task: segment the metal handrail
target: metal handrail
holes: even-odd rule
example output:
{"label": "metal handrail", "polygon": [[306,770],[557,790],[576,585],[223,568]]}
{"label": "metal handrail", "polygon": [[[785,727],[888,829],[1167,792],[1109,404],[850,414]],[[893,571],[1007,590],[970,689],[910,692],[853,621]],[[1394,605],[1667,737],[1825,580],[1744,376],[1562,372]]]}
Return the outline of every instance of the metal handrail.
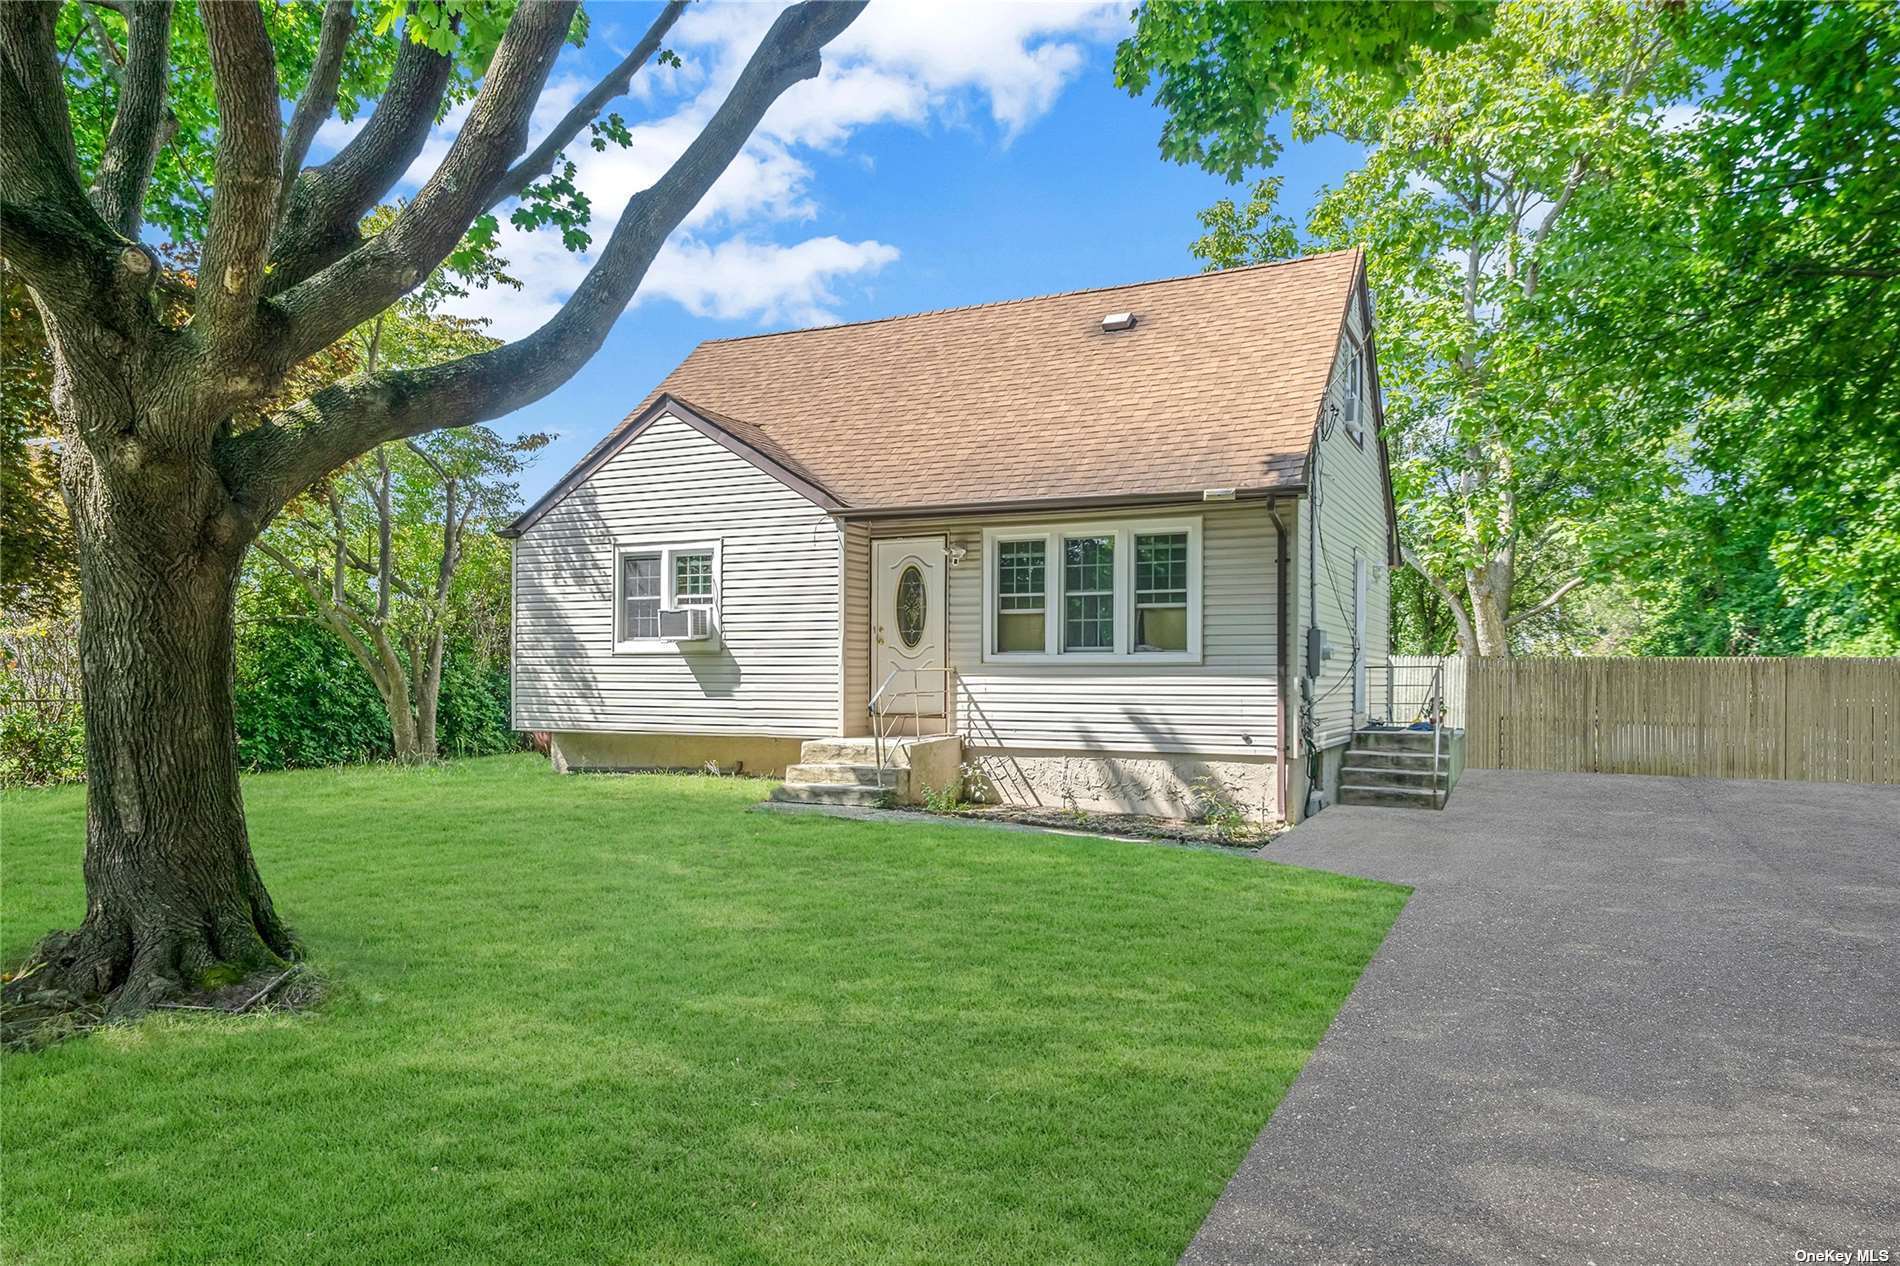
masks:
{"label": "metal handrail", "polygon": [[1434,665],[1432,680],[1428,701],[1431,711],[1429,716],[1434,740],[1432,771],[1432,784],[1435,808],[1442,808],[1443,802],[1441,797],[1440,752],[1445,711],[1443,701],[1443,661]]}
{"label": "metal handrail", "polygon": [[867,711],[872,721],[873,736],[879,788],[883,789],[886,766],[885,743],[895,722],[888,719],[894,716],[901,717],[901,712],[893,712],[880,706],[880,701],[899,676],[907,674],[912,678],[911,698],[914,734],[921,735],[921,709],[918,702],[919,692],[916,680],[918,675],[926,673],[945,674],[946,694],[950,667],[932,668],[898,667],[892,669],[867,703]]}

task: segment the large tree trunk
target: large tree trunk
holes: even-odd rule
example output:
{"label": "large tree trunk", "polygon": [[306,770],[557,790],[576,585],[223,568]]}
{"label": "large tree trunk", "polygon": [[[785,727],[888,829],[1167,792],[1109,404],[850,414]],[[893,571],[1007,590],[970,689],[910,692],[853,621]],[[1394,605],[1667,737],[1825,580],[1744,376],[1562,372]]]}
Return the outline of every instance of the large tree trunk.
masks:
{"label": "large tree trunk", "polygon": [[1466,587],[1470,602],[1470,621],[1477,655],[1481,657],[1509,657],[1512,653],[1509,638],[1509,609],[1513,579],[1513,561],[1500,554],[1494,554],[1487,565],[1466,568],[1465,573]]}
{"label": "large tree trunk", "polygon": [[1481,657],[1506,657],[1511,653],[1504,613],[1483,569],[1467,569],[1467,590],[1470,596],[1471,620],[1477,655]]}
{"label": "large tree trunk", "polygon": [[86,915],[80,928],[48,937],[37,955],[47,964],[33,983],[107,998],[111,1014],[133,1014],[175,993],[228,980],[296,953],[295,943],[277,916],[251,856],[239,784],[233,700],[234,594],[241,553],[221,549],[203,533],[181,533],[175,520],[179,505],[205,505],[214,491],[200,482],[215,475],[206,464],[183,463],[151,481],[179,497],[163,511],[104,483],[83,450],[69,452],[67,476],[81,571],[81,651],[87,770]]}

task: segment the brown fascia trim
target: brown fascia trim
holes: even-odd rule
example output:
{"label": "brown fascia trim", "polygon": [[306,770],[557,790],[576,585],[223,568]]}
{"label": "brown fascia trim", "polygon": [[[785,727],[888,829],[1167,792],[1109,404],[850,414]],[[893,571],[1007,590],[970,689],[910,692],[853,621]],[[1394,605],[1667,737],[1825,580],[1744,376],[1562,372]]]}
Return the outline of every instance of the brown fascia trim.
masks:
{"label": "brown fascia trim", "polygon": [[749,444],[687,402],[665,392],[631,423],[621,428],[538,499],[497,535],[507,539],[517,539],[577,486],[591,476],[661,416],[673,416],[826,510],[838,514],[848,507],[825,488]]}
{"label": "brown fascia trim", "polygon": [[[1226,501],[1205,502],[1200,491],[1186,490],[1180,492],[1105,495],[999,501],[927,504],[840,510],[834,516],[846,520],[871,520],[1000,515],[1163,505],[1222,504]],[[1260,501],[1305,492],[1304,483],[1290,482],[1260,488],[1236,489],[1234,501]]]}

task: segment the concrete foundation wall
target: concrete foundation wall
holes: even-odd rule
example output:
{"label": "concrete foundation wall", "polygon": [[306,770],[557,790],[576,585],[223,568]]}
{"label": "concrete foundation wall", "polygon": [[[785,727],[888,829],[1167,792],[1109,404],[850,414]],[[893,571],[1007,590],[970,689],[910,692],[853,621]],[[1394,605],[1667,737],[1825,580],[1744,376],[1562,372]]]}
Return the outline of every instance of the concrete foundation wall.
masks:
{"label": "concrete foundation wall", "polygon": [[549,751],[556,772],[650,769],[699,769],[715,763],[720,772],[782,777],[787,767],[798,762],[802,739],[781,737],[679,734],[639,734],[571,731],[551,733]]}
{"label": "concrete foundation wall", "polygon": [[1271,761],[1169,754],[1152,755],[969,747],[964,754],[973,797],[988,802],[1180,818],[1194,816],[1204,797],[1194,784],[1209,779],[1255,822],[1276,819],[1276,765]]}
{"label": "concrete foundation wall", "polygon": [[[1320,749],[1320,785],[1324,792],[1325,808],[1337,805],[1344,759],[1350,744],[1349,740]],[[1288,775],[1290,811],[1286,820],[1296,823],[1305,819],[1310,779],[1308,757],[1298,757],[1290,759]]]}

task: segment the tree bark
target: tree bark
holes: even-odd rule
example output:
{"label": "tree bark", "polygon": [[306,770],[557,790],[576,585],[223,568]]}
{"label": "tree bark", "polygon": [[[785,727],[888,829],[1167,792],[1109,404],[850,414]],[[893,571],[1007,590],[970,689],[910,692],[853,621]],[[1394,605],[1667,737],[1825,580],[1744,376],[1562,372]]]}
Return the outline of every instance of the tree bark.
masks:
{"label": "tree bark", "polygon": [[[77,929],[48,937],[36,955],[46,966],[23,983],[108,999],[108,1014],[134,1014],[183,991],[229,980],[297,954],[295,942],[277,915],[252,858],[239,785],[233,696],[234,594],[242,554],[206,546],[204,537],[175,531],[178,503],[163,505],[102,478],[87,449],[67,452],[65,473],[81,568],[80,643],[88,783],[84,921]],[[187,507],[208,492],[209,462],[185,463],[161,473]]]}
{"label": "tree bark", "polygon": [[1490,565],[1466,568],[1466,585],[1470,600],[1470,617],[1477,655],[1481,657],[1509,657],[1511,653],[1506,616],[1508,600],[1508,579],[1498,576],[1499,564],[1494,562]]}
{"label": "tree bark", "polygon": [[[107,1000],[109,1015],[132,1015],[173,994],[297,954],[250,854],[237,773],[233,694],[234,595],[243,554],[281,509],[321,477],[381,443],[492,418],[553,391],[596,352],[669,234],[731,162],[775,99],[820,70],[820,50],[858,15],[862,0],[796,4],[779,15],[704,129],[662,178],[632,199],[596,263],[557,316],[522,343],[420,370],[355,375],[248,429],[234,429],[233,416],[277,392],[291,367],[405,295],[450,253],[526,145],[534,106],[572,23],[573,0],[516,7],[449,156],[386,231],[354,247],[356,219],[398,179],[430,130],[449,75],[448,58],[405,40],[388,89],[360,136],[331,162],[294,180],[280,227],[278,209],[285,169],[275,47],[253,3],[199,6],[219,119],[215,180],[192,321],[173,328],[149,300],[158,271],[152,252],[105,220],[86,195],[55,41],[59,4],[0,3],[0,248],[30,287],[55,358],[54,401],[62,438],[62,483],[73,521],[81,573],[82,689],[87,716],[86,919],[42,942],[33,967],[5,987],[8,996],[50,988]],[[121,130],[128,154],[142,162],[151,113],[140,104]],[[408,690],[390,711],[414,724]],[[439,683],[440,652],[431,647],[426,680]]]}

